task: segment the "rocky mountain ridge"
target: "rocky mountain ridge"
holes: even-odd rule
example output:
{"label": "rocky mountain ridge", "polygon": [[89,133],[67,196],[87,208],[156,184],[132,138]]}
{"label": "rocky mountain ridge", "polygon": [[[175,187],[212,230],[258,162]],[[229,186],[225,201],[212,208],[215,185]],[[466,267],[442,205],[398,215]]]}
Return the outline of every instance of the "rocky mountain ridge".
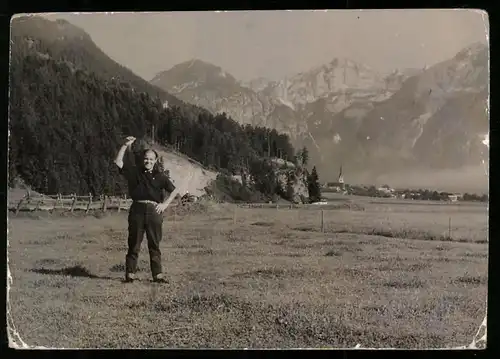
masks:
{"label": "rocky mountain ridge", "polygon": [[334,59],[329,63],[278,81],[267,81],[262,78],[243,83],[218,67],[196,59],[198,67],[196,71],[181,71],[179,65],[156,76],[152,83],[185,101],[200,105],[214,112],[225,112],[238,121],[272,128],[290,135],[297,146],[307,145],[311,152],[311,162],[315,163],[323,176],[332,179],[341,163],[351,174],[372,172],[374,178],[383,173],[402,171],[419,167],[431,170],[450,169],[477,164],[484,155],[484,148],[480,141],[489,128],[487,107],[489,78],[488,47],[480,42],[462,50],[450,59],[426,68],[397,70],[385,75],[348,59]]}

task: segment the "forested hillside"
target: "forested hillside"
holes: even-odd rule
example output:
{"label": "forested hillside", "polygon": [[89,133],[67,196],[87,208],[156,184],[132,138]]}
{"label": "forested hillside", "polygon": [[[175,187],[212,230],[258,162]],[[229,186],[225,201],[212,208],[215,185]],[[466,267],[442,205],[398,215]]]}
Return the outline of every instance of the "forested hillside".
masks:
{"label": "forested hillside", "polygon": [[103,69],[99,69],[99,62],[94,62],[90,69],[84,59],[88,58],[86,45],[74,47],[75,41],[71,42],[71,50],[65,49],[62,44],[49,46],[42,38],[33,38],[34,34],[19,30],[12,38],[10,81],[10,103],[9,178],[10,184],[18,176],[35,190],[44,193],[69,192],[102,194],[119,194],[125,191],[125,184],[113,164],[114,157],[125,136],[133,135],[139,138],[149,137],[154,124],[156,142],[175,147],[181,152],[215,170],[237,174],[244,168],[248,168],[254,177],[265,177],[265,158],[279,156],[294,159],[294,151],[287,136],[268,129],[240,125],[223,114],[215,116],[198,107],[184,104],[168,94],[151,93],[152,86],[137,80],[131,82],[113,78],[110,66],[104,64],[111,59],[102,59]]}

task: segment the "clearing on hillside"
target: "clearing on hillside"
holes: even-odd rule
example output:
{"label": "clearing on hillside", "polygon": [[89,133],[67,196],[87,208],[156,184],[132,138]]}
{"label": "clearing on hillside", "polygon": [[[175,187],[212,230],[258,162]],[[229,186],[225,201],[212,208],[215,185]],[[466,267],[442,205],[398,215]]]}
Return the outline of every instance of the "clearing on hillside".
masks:
{"label": "clearing on hillside", "polygon": [[160,146],[153,146],[160,156],[164,157],[165,168],[169,170],[170,174],[175,186],[181,188],[181,195],[185,193],[186,191],[193,195],[198,196],[205,194],[205,188],[217,177],[217,173],[206,169],[201,165],[197,163],[193,160],[182,154],[172,151]]}

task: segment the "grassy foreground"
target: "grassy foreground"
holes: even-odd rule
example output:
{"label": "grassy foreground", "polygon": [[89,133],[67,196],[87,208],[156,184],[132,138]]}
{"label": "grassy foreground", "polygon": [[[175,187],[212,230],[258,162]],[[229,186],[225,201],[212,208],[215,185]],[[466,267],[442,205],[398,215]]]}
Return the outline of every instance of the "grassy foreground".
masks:
{"label": "grassy foreground", "polygon": [[[27,345],[74,348],[177,347],[355,347],[416,348],[454,347],[470,343],[485,314],[487,289],[487,215],[485,206],[411,205],[365,202],[364,211],[324,210],[324,232],[321,232],[320,209],[246,209],[225,205],[211,205],[189,213],[166,214],[164,239],[161,245],[165,270],[170,278],[170,284],[151,284],[146,240],[140,255],[141,281],[131,284],[122,283],[127,230],[126,213],[92,216],[45,214],[20,214],[9,218],[9,266],[13,281],[9,296],[10,314],[18,334]],[[449,237],[450,216],[453,229]]]}

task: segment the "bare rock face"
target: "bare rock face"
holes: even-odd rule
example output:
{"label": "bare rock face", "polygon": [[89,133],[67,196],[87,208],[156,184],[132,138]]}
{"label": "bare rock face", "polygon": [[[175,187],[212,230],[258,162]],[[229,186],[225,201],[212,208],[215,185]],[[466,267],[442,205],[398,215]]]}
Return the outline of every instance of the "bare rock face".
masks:
{"label": "bare rock face", "polygon": [[292,188],[293,192],[293,202],[296,203],[307,203],[307,199],[309,198],[309,195],[307,187],[307,182],[305,177],[300,177],[294,181]]}
{"label": "bare rock face", "polygon": [[358,101],[381,101],[394,92],[402,84],[403,74],[387,83],[384,77],[365,66],[346,59],[335,59],[330,63],[276,82],[271,82],[261,78],[245,83],[238,82],[232,75],[214,65],[194,59],[157,74],[150,82],[183,100],[208,109],[214,113],[225,113],[240,123],[269,127],[290,135],[293,140],[308,133],[307,123],[312,114],[310,103],[314,107],[317,101],[331,113],[336,113]]}
{"label": "bare rock face", "polygon": [[355,93],[360,97],[372,96],[381,93],[388,89],[385,83],[383,76],[372,70],[368,67],[357,63],[348,59],[335,59],[329,63],[315,68],[309,71],[275,82],[270,83],[262,92],[269,97],[282,101],[296,107],[317,101],[322,98],[328,98],[332,99],[334,94],[342,94],[348,92]]}
{"label": "bare rock face", "polygon": [[286,192],[288,199],[297,204],[306,203],[309,197],[307,186],[307,179],[305,170],[301,167],[296,168],[276,169],[277,178],[278,182],[282,189]]}

